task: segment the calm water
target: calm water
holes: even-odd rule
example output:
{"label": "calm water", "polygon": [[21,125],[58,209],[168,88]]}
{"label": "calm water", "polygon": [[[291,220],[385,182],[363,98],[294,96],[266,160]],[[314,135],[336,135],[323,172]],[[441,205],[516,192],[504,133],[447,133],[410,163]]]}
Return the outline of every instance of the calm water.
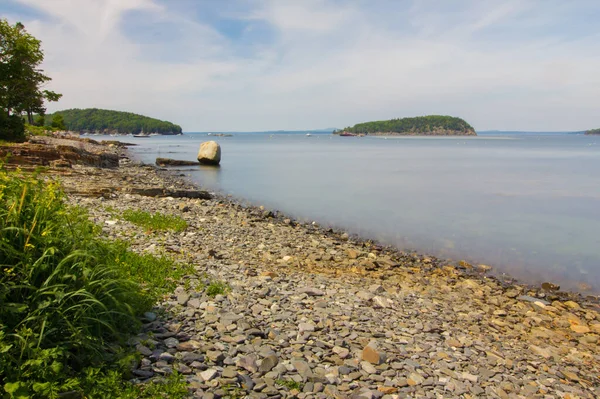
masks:
{"label": "calm water", "polygon": [[549,280],[561,284],[564,289],[578,290],[577,283],[584,282],[594,287],[592,292],[600,292],[600,137],[577,135],[484,135],[474,138],[345,138],[328,135],[270,134],[237,134],[233,137],[208,137],[204,134],[190,134],[182,136],[137,139],[128,137],[122,140],[142,144],[132,150],[140,159],[152,163],[157,156],[179,159],[195,160],[200,141],[217,140],[222,146],[223,160],[220,168],[200,167],[185,168],[190,178],[208,188],[246,199],[254,203],[283,211],[298,218],[341,227],[404,249],[414,249],[435,255],[489,264],[499,270],[531,283]]}

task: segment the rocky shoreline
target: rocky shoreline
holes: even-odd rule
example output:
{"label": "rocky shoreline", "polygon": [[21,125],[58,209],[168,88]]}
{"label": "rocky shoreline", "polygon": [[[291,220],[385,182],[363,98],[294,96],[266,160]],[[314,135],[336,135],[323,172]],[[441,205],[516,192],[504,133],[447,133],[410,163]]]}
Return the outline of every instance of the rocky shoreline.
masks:
{"label": "rocky shoreline", "polygon": [[[256,207],[245,207],[226,197],[216,196],[174,198],[167,193],[202,192],[173,172],[131,161],[123,148],[112,146],[110,151],[119,157],[119,168],[102,168],[76,165],[52,169],[49,174],[61,178],[72,204],[85,207],[107,237],[130,240],[135,251],[167,254],[194,265],[197,274],[184,277],[177,289],[146,316],[144,332],[130,342],[143,357],[132,371],[139,383],[177,371],[186,378],[192,398],[401,398],[405,397],[584,398],[600,397],[600,316],[595,298],[517,285],[489,276],[489,267],[449,262],[419,254],[402,252],[315,225],[298,223],[281,214]],[[189,227],[181,233],[148,232],[117,217],[125,208],[178,215],[187,221]],[[207,281],[222,281],[229,288],[222,294],[210,296],[205,289]],[[165,195],[153,197],[145,196],[152,187]]]}

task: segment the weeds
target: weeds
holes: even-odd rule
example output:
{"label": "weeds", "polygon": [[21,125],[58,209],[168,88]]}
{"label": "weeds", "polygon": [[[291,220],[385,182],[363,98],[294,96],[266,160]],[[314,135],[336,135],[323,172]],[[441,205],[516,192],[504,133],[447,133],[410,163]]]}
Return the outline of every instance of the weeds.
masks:
{"label": "weeds", "polygon": [[122,380],[133,358],[122,347],[129,334],[137,331],[139,326],[138,315],[150,309],[160,295],[174,288],[175,280],[186,272],[186,268],[177,268],[172,260],[131,253],[125,243],[99,239],[100,229],[90,222],[82,209],[67,207],[58,184],[54,182],[47,183],[34,176],[24,176],[17,172],[7,173],[0,165],[0,304],[0,396],[11,398],[55,398],[66,392],[85,393],[87,398],[106,397],[143,398],[166,397],[159,393],[170,393],[168,397],[183,397],[181,379],[176,375],[158,387],[151,384],[142,388],[134,387]]}
{"label": "weeds", "polygon": [[152,214],[146,211],[132,210],[125,210],[122,214],[123,219],[142,227],[148,230],[155,231],[172,230],[178,232],[185,230],[187,227],[187,222],[183,219],[181,217],[169,215],[164,215],[158,212]]}
{"label": "weeds", "polygon": [[302,388],[302,384],[293,380],[277,379],[275,382],[276,384],[287,388],[290,390],[295,389],[300,391]]}
{"label": "weeds", "polygon": [[206,288],[206,294],[211,297],[215,297],[217,295],[223,295],[230,291],[232,289],[231,288],[227,283],[219,281],[212,281]]}

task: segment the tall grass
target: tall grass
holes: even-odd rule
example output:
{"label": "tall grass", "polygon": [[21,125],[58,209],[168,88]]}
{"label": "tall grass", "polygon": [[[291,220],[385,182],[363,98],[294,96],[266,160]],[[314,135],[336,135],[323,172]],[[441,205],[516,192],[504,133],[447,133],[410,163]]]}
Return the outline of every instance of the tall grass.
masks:
{"label": "tall grass", "polygon": [[[99,238],[99,228],[90,222],[83,210],[67,206],[58,183],[46,182],[36,176],[5,171],[0,167],[0,397],[5,390],[7,397],[53,398],[61,392],[72,391],[78,392],[98,390],[86,376],[93,372],[104,373],[126,355],[121,344],[139,328],[138,315],[149,309],[159,296],[171,287],[164,281],[174,268],[173,262],[165,258],[160,259],[135,254],[127,250],[126,244],[110,242]],[[107,381],[97,377],[96,381]]]}

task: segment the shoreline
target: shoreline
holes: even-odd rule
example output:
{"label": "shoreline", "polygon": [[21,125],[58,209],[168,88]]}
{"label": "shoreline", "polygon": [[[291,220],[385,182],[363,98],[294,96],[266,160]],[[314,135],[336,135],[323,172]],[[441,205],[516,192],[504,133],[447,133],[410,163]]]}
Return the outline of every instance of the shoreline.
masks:
{"label": "shoreline", "polygon": [[[107,237],[131,239],[135,251],[185,255],[199,273],[183,280],[175,292],[157,307],[166,315],[147,325],[137,341],[154,340],[154,349],[138,348],[143,357],[137,371],[138,382],[158,377],[176,369],[183,374],[197,397],[236,397],[226,390],[229,385],[248,393],[252,398],[287,397],[307,398],[346,397],[368,391],[363,397],[405,397],[400,395],[485,395],[489,397],[532,396],[551,394],[596,397],[599,392],[600,351],[597,345],[600,332],[598,298],[587,298],[578,293],[547,292],[487,275],[489,271],[412,252],[405,252],[336,230],[295,221],[280,213],[242,204],[238,199],[219,193],[211,199],[149,197],[127,192],[127,187],[155,186],[175,190],[197,190],[198,186],[177,175],[177,171],[132,162],[126,149],[111,147],[120,159],[118,168],[105,169],[84,167],[59,168],[66,189],[79,189],[68,194],[70,203],[86,207]],[[117,218],[112,210],[131,208],[177,215],[186,219],[190,227],[182,233],[149,233]],[[208,274],[230,284],[231,292],[211,299],[195,284]],[[290,382],[287,387],[276,382],[280,380]]]}

